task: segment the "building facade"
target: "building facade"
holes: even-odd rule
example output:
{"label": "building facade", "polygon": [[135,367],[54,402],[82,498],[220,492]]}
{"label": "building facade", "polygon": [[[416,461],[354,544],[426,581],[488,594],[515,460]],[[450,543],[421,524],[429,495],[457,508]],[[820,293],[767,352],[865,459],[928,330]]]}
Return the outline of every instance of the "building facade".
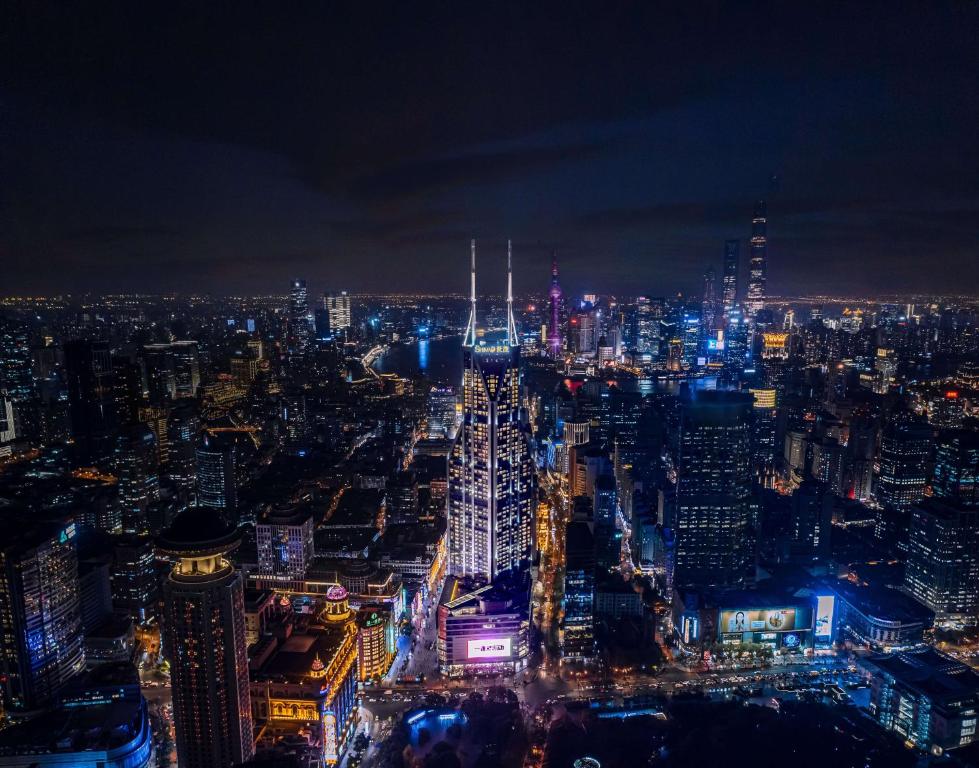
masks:
{"label": "building facade", "polygon": [[448,474],[448,565],[450,573],[484,583],[490,583],[501,573],[526,567],[531,557],[534,492],[533,463],[521,406],[520,345],[512,313],[512,293],[508,302],[508,327],[504,333],[478,337],[476,321],[475,270],[475,249],[473,245],[471,313],[463,348],[463,419],[449,457]]}

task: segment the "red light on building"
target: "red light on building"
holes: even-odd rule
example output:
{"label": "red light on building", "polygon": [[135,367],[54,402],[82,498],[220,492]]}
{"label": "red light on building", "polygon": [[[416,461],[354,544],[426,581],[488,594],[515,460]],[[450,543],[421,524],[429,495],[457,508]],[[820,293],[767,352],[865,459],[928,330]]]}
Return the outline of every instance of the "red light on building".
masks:
{"label": "red light on building", "polygon": [[956,399],[959,397],[959,393],[956,391],[947,391],[944,396],[948,399]]}

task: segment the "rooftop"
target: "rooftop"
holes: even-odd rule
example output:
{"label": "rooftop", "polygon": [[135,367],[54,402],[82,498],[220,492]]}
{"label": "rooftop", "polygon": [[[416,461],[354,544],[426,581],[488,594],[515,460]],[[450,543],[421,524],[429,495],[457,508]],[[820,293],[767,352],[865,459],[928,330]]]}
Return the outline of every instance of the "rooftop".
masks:
{"label": "rooftop", "polygon": [[923,649],[887,655],[872,656],[865,662],[886,672],[900,683],[926,694],[934,701],[941,702],[960,699],[964,697],[979,697],[979,674],[966,665],[949,656],[928,647]]}

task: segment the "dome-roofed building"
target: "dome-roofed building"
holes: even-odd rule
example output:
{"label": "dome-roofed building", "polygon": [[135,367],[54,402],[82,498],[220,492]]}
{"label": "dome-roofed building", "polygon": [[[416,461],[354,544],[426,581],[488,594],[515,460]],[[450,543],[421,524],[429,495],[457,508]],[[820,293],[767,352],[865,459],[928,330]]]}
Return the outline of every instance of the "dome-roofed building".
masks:
{"label": "dome-roofed building", "polygon": [[246,645],[243,580],[226,555],[237,547],[240,541],[238,530],[227,524],[216,509],[208,507],[190,507],[179,514],[157,541],[158,552],[177,559],[164,585],[164,648],[172,670],[173,707],[178,757],[181,766],[222,768],[245,762],[254,752]]}

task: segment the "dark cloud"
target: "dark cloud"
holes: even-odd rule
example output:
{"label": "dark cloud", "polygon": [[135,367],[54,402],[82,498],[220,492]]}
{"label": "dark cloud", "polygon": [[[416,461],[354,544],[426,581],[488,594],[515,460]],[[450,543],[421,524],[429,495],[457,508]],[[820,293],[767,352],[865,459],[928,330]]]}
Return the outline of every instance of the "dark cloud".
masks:
{"label": "dark cloud", "polygon": [[[300,273],[313,283],[355,289],[456,289],[464,276],[468,239],[476,235],[493,254],[509,235],[519,245],[518,289],[545,286],[551,250],[558,250],[568,288],[664,293],[695,286],[705,265],[719,261],[723,239],[748,235],[752,200],[770,199],[772,288],[781,291],[968,287],[977,291],[975,211],[979,188],[977,4],[623,3],[601,8],[590,4],[291,4],[287,7],[82,5],[6,3],[0,30],[0,251],[7,267],[3,291],[181,288],[189,281],[214,291],[264,290]],[[921,255],[948,268],[922,268]]]}

